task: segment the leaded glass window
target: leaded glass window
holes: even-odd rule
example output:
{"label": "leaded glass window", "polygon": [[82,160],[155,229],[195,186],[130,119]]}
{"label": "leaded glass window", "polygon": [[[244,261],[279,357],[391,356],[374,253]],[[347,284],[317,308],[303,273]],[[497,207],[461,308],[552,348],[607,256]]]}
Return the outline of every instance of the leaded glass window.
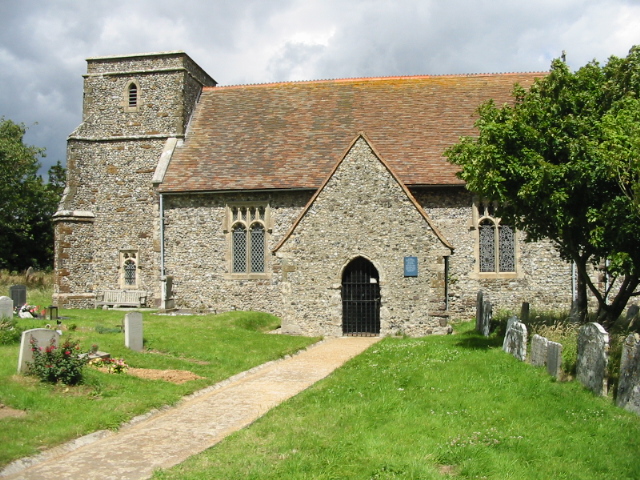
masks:
{"label": "leaded glass window", "polygon": [[129,259],[124,262],[124,282],[126,286],[136,286],[136,265],[134,261]]}
{"label": "leaded glass window", "polygon": [[478,257],[479,272],[484,273],[512,273],[516,271],[515,236],[515,231],[512,226],[502,224],[499,218],[494,217],[497,206],[494,202],[476,202],[474,205],[474,215],[477,220],[478,230]]}
{"label": "leaded glass window", "polygon": [[515,272],[515,236],[512,227],[505,225],[501,225],[499,228],[499,268],[500,272]]}
{"label": "leaded glass window", "polygon": [[251,266],[251,272],[260,273],[264,272],[265,246],[265,233],[264,228],[261,224],[257,223],[251,226],[250,246]]}
{"label": "leaded glass window", "polygon": [[247,264],[247,236],[245,227],[241,224],[234,225],[232,236],[232,257],[233,273],[245,273]]}
{"label": "leaded glass window", "polygon": [[231,205],[227,207],[226,228],[230,236],[231,259],[229,272],[237,279],[239,274],[245,274],[249,278],[263,278],[262,276],[256,277],[250,275],[267,273],[267,250],[270,210],[268,205]]}
{"label": "leaded glass window", "polygon": [[479,225],[479,235],[480,237],[479,242],[480,272],[495,272],[495,257],[496,253],[495,244],[495,225],[490,219],[486,219]]}

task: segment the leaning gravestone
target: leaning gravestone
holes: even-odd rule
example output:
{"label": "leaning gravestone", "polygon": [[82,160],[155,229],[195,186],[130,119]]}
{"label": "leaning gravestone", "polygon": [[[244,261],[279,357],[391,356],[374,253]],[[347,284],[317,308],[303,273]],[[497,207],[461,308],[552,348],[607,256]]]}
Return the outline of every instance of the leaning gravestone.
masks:
{"label": "leaning gravestone", "polygon": [[476,332],[482,333],[483,310],[484,302],[483,293],[480,289],[477,293],[476,306]]}
{"label": "leaning gravestone", "polygon": [[53,344],[57,346],[59,341],[60,335],[57,331],[43,328],[38,328],[25,331],[22,334],[21,341],[18,364],[18,373],[24,373],[28,371],[28,363],[33,361],[32,340],[35,340],[40,348],[44,349],[50,345],[53,338]]}
{"label": "leaning gravestone", "polygon": [[563,348],[562,344],[556,342],[548,341],[547,348],[547,361],[546,359],[547,371],[548,373],[556,378],[559,378],[562,372],[561,368],[562,364],[562,352]]}
{"label": "leaning gravestone", "polygon": [[516,316],[508,320],[508,326],[503,343],[503,350],[521,361],[526,361],[527,343],[527,329],[525,324],[518,321]]}
{"label": "leaning gravestone", "polygon": [[125,346],[135,351],[142,351],[143,347],[143,315],[139,312],[132,312],[125,315],[124,323],[125,333]]}
{"label": "leaning gravestone", "polygon": [[492,304],[488,301],[484,301],[482,308],[482,317],[479,326],[479,331],[483,336],[488,337],[490,333],[490,327],[492,319]]}
{"label": "leaning gravestone", "polygon": [[532,339],[531,344],[531,364],[535,366],[545,366],[547,362],[548,342],[547,338],[541,336],[537,334],[535,334]]}
{"label": "leaning gravestone", "polygon": [[526,324],[528,322],[529,318],[530,308],[530,304],[527,302],[523,302],[521,308],[521,312],[520,317],[522,322]]}
{"label": "leaning gravestone", "polygon": [[11,286],[9,290],[11,299],[13,300],[13,308],[27,304],[27,289],[25,285],[15,285]]}
{"label": "leaning gravestone", "polygon": [[0,319],[4,317],[13,318],[13,302],[11,298],[4,296],[0,296]]}
{"label": "leaning gravestone", "polygon": [[607,377],[609,338],[608,334],[600,324],[592,322],[587,324],[580,328],[578,339],[578,344],[576,374],[579,381],[586,387],[598,395],[607,396]]}
{"label": "leaning gravestone", "polygon": [[637,305],[630,305],[625,316],[623,318],[622,315],[616,323],[616,328],[622,330],[628,329],[637,317],[640,312],[640,307]]}
{"label": "leaning gravestone", "polygon": [[618,406],[640,415],[640,335],[636,334],[631,334],[626,338],[623,346],[620,369],[620,376],[616,402]]}

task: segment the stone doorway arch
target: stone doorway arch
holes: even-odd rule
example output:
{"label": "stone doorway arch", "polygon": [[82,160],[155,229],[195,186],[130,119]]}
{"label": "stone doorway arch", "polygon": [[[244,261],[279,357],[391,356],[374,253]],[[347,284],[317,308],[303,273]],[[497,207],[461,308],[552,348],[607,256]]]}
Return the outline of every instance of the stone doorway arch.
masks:
{"label": "stone doorway arch", "polygon": [[380,306],[381,302],[379,274],[373,263],[363,257],[356,257],[345,268],[342,275],[342,306],[343,316],[342,325],[343,335],[352,336],[372,336],[380,334]]}

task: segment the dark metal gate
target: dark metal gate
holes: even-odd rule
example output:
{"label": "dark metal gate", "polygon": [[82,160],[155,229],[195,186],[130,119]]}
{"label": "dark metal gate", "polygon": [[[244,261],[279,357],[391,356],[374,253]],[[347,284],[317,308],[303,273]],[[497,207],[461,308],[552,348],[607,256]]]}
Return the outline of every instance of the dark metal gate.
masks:
{"label": "dark metal gate", "polygon": [[373,336],[379,334],[380,330],[380,289],[378,272],[372,263],[364,258],[358,257],[347,266],[343,274],[342,283],[343,329],[343,334],[351,336]]}

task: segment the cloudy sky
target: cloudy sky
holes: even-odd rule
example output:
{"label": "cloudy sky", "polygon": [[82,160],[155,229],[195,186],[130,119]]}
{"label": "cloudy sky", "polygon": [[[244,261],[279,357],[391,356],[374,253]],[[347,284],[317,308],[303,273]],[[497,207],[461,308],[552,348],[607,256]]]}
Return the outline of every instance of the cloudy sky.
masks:
{"label": "cloudy sky", "polygon": [[184,50],[221,85],[349,77],[547,70],[552,59],[566,51],[568,65],[575,69],[594,59],[604,63],[610,55],[625,56],[632,45],[640,43],[640,0],[179,0],[0,0],[0,116],[27,125],[26,143],[46,148],[48,154],[42,161],[44,171],[58,160],[65,161],[66,138],[81,121],[82,79],[88,57],[159,51]]}

